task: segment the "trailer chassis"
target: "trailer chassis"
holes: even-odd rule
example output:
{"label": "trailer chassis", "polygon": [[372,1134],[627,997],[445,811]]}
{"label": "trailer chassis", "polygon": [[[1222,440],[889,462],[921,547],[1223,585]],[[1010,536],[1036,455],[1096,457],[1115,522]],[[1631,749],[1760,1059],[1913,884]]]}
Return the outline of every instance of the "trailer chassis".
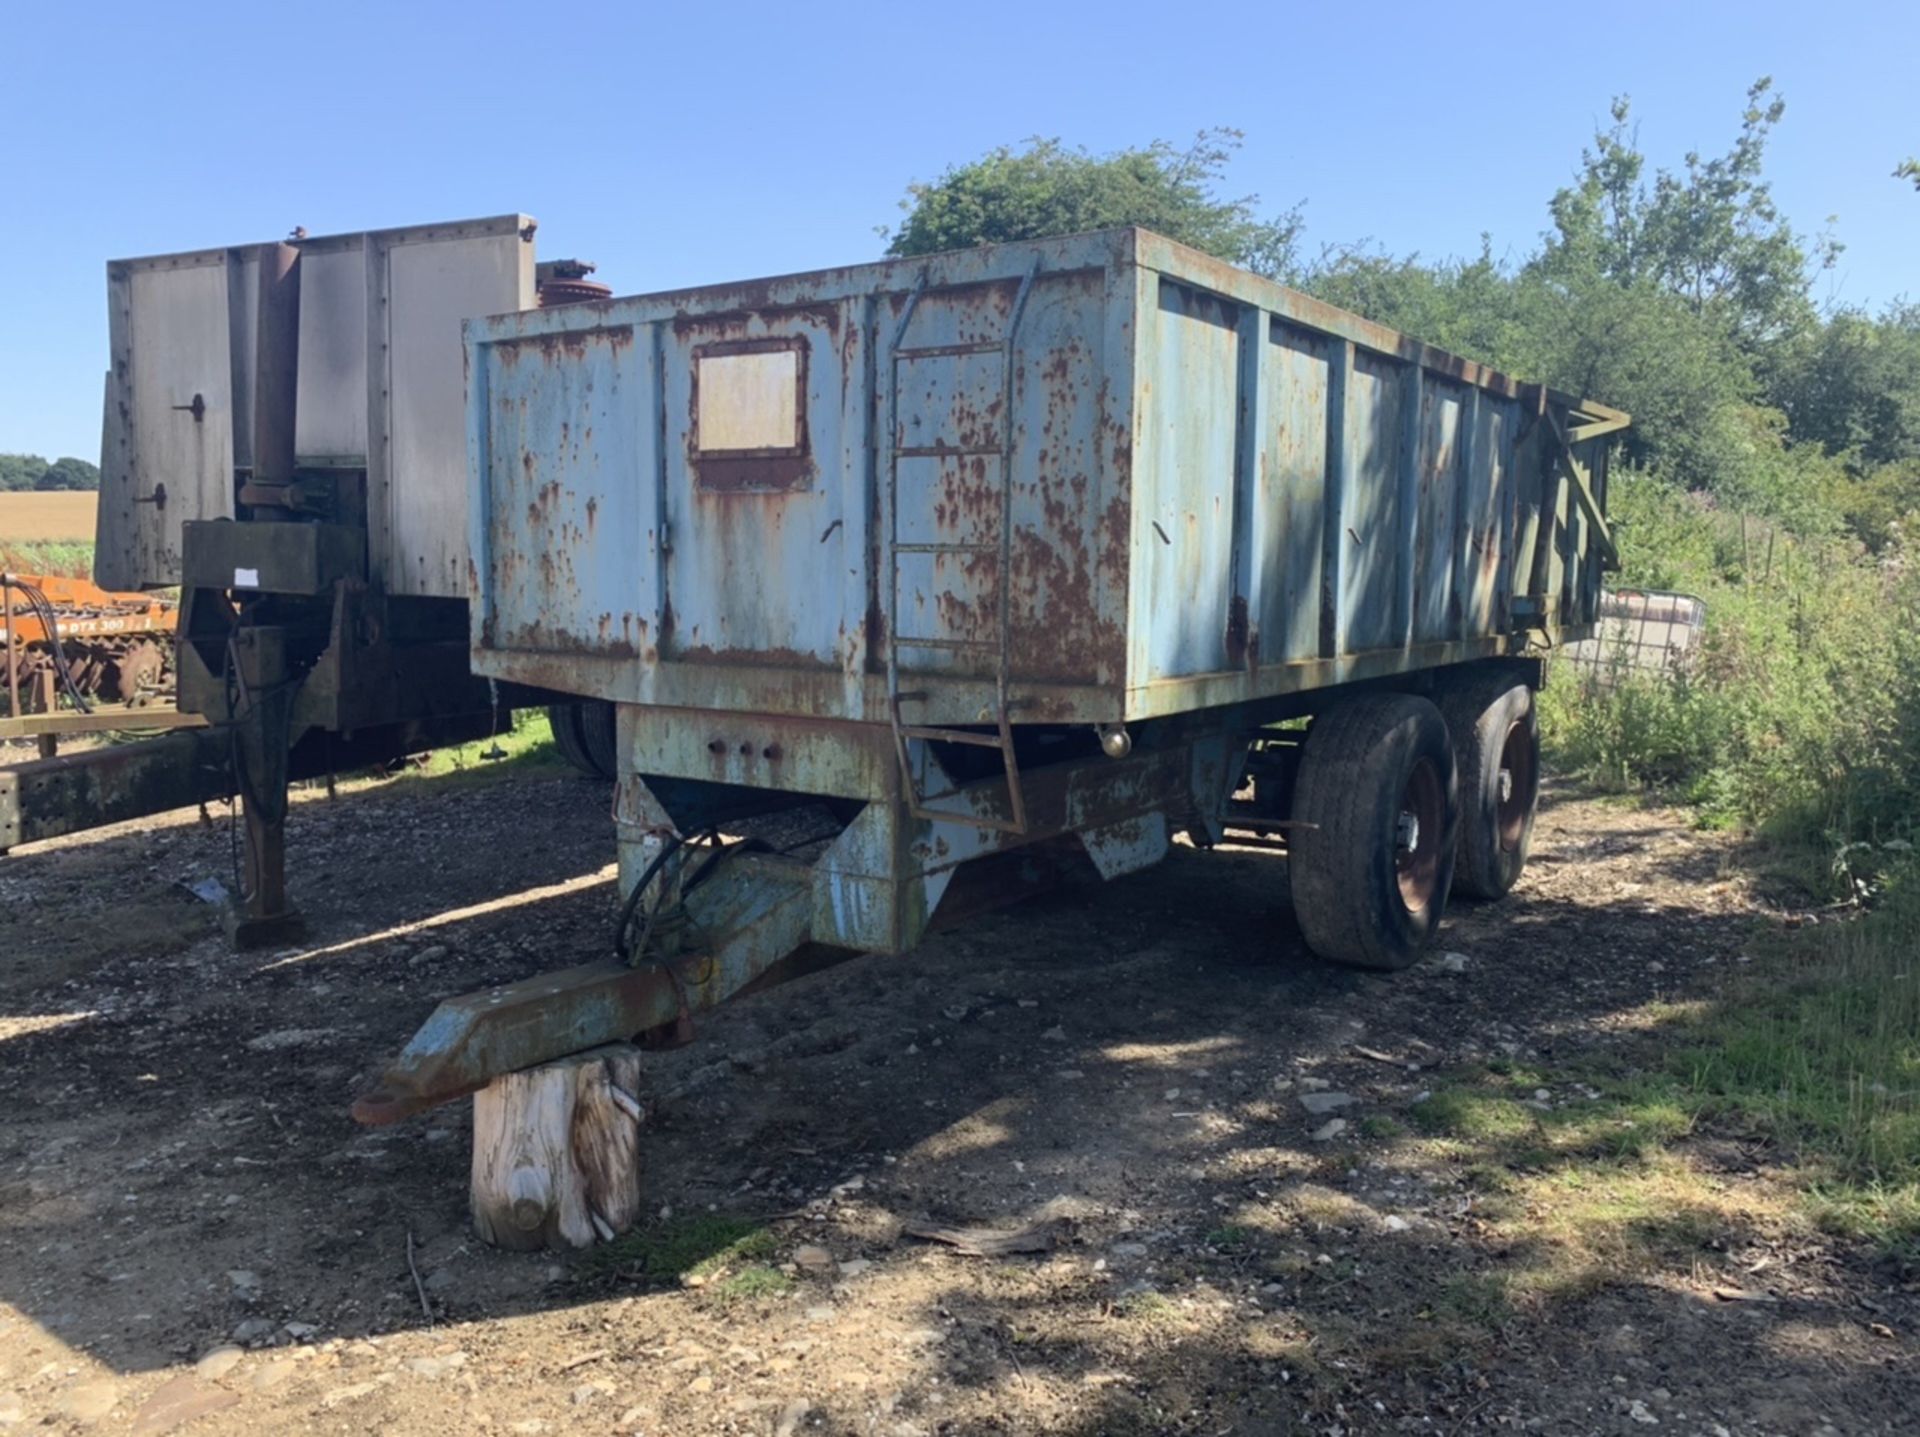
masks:
{"label": "trailer chassis", "polygon": [[[1111,880],[1158,863],[1179,834],[1201,848],[1232,840],[1285,850],[1300,824],[1292,806],[1304,731],[1286,721],[1372,695],[1442,693],[1505,676],[1508,687],[1537,687],[1543,674],[1538,660],[1500,660],[1158,720],[1133,727],[1119,757],[1110,731],[1021,728],[1020,821],[1007,773],[967,777],[980,747],[910,737],[898,748],[892,726],[727,714],[725,735],[706,736],[691,714],[621,704],[617,723],[623,771],[615,803],[623,918],[605,959],[444,1001],[352,1109],[359,1122],[385,1125],[473,1093],[497,1077],[596,1046],[640,1037],[661,1044],[687,1041],[695,1015],[805,970],[796,959],[821,947],[843,953],[899,954],[914,948],[936,923],[1020,897],[1075,867]],[[846,819],[810,859],[719,834],[720,827],[808,799],[823,799]],[[715,774],[758,765],[763,788],[698,775],[697,752]],[[679,775],[647,770],[678,755]]]}

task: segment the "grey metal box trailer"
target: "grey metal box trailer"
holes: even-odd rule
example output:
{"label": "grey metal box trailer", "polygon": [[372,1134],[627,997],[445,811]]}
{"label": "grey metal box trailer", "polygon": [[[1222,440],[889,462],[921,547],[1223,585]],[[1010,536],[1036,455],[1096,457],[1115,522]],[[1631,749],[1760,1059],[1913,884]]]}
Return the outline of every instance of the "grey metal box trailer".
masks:
{"label": "grey metal box trailer", "polygon": [[[294,448],[302,467],[366,471],[369,577],[394,596],[466,598],[465,448],[460,324],[469,317],[535,305],[534,221],[515,215],[301,239]],[[107,379],[95,576],[108,589],[180,585],[184,523],[235,518],[236,472],[251,468],[260,244],[110,261],[107,267],[111,364]]]}
{"label": "grey metal box trailer", "polygon": [[494,733],[505,709],[559,697],[476,679],[469,666],[463,319],[603,292],[577,260],[535,267],[532,219],[506,216],[278,241],[108,262],[111,363],[106,382],[96,576],[109,588],[181,586],[175,673],[177,707],[215,726],[168,741],[65,756],[0,774],[0,843],[45,837],[236,791],[246,799],[247,869],[236,937],[277,942],[295,921],[282,884],[285,782]]}
{"label": "grey metal box trailer", "polygon": [[[617,705],[616,824],[624,905],[610,960],[445,1003],[355,1111],[379,1123],[471,1090],[498,1073],[653,1028],[684,1035],[691,1014],[772,976],[804,944],[893,953],[912,947],[934,917],[1007,896],[1062,863],[1114,877],[1157,861],[1179,831],[1205,846],[1233,831],[1280,846],[1303,936],[1323,956],[1384,969],[1410,963],[1434,934],[1452,886],[1496,897],[1520,875],[1538,787],[1534,647],[1588,634],[1611,545],[1604,518],[1608,444],[1627,416],[1487,370],[1143,231],[1127,229],[477,320],[467,325],[474,671]],[[727,841],[723,827],[802,802],[820,809],[810,842]]]}

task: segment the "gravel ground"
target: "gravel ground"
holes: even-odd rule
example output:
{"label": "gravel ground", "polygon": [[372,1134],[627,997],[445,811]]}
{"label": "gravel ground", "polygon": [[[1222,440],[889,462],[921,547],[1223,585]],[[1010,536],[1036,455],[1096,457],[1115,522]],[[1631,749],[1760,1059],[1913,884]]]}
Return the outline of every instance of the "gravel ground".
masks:
{"label": "gravel ground", "polygon": [[[459,1106],[379,1132],[355,1128],[346,1105],[441,997],[591,957],[603,944],[613,899],[606,789],[567,777],[486,783],[406,781],[295,806],[292,881],[313,930],[299,949],[235,956],[183,883],[231,873],[228,826],[189,813],[17,851],[0,870],[0,1427],[96,1432],[678,1433],[1911,1432],[1919,1308],[1911,1281],[1796,1220],[1774,1156],[1703,1139],[1684,1155],[1689,1225],[1624,1210],[1598,1239],[1581,1228],[1592,1191],[1527,1187],[1496,1221],[1484,1203],[1492,1154],[1423,1139],[1408,1120],[1440,1074],[1501,1063],[1545,1071],[1539,1104],[1578,1101],[1562,1074],[1636,1050],[1667,1014],[1711,997],[1755,941],[1786,918],[1757,898],[1728,839],[1689,831],[1681,815],[1552,792],[1528,878],[1502,905],[1455,908],[1435,955],[1393,979],[1329,969],[1305,954],[1287,907],[1284,860],[1260,851],[1182,849],[1151,874],[1063,889],[938,935],[910,957],[858,959],[729,1006],[686,1049],[648,1056],[647,1198],[661,1235],[724,1219],[764,1226],[763,1286],[660,1280],[628,1264],[484,1250],[465,1229],[468,1118]],[[906,1234],[922,1224],[1043,1228],[1049,1251],[987,1260]]]}

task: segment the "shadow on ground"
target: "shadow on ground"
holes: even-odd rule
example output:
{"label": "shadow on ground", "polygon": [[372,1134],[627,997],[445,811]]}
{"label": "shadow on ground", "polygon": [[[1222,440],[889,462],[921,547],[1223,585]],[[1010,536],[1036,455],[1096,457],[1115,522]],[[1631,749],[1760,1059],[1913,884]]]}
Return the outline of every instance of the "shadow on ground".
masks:
{"label": "shadow on ground", "polygon": [[[324,1348],[287,1387],[255,1391],[205,1430],[322,1418],[406,1432],[516,1420],[584,1430],[766,1430],[784,1414],[812,1430],[900,1432],[1636,1431],[1651,1417],[1682,1430],[1898,1430],[1912,1381],[1914,1302],[1865,1259],[1799,1236],[1749,1170],[1700,1173],[1635,1143],[1552,1128],[1589,1078],[1641,1062],[1675,1000],[1710,997],[1764,920],[1728,883],[1724,847],[1660,819],[1558,796],[1543,819],[1541,863],[1507,904],[1456,909],[1436,957],[1393,979],[1326,968],[1304,952],[1285,902],[1284,860],[1247,851],[1180,852],[1150,875],[1062,890],[940,936],[907,958],[861,959],[729,1007],[690,1048],[650,1058],[653,1227],[718,1213],[774,1233],[768,1290],[733,1301],[641,1271],[487,1252],[466,1238],[464,1109],[369,1133],[348,1120],[347,1101],[440,998],[599,952],[611,914],[605,789],[552,779],[438,792],[429,783],[299,808],[292,829],[296,885],[315,922],[308,945],[272,955],[233,956],[172,883],[221,863],[225,833],[188,824],[22,854],[0,866],[0,1102],[0,1296],[7,1382],[57,1415],[68,1366],[96,1364],[134,1400],[167,1370],[227,1338]],[[1040,1257],[972,1260],[902,1235],[904,1225],[1048,1222],[1060,1245]],[[1434,1126],[1420,1111],[1465,1074],[1498,1119]],[[780,1266],[804,1242],[838,1263],[824,1277]],[[391,1364],[459,1352],[458,1378]]]}

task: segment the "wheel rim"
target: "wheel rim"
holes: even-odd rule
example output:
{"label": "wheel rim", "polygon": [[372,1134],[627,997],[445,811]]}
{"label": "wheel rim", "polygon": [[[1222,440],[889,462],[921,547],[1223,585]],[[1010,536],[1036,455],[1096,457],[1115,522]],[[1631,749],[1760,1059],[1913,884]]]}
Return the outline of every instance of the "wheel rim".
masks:
{"label": "wheel rim", "polygon": [[1438,769],[1430,760],[1420,759],[1410,773],[1400,801],[1396,822],[1395,845],[1396,873],[1402,900],[1411,912],[1422,911],[1434,898],[1439,876],[1444,819],[1444,792]]}
{"label": "wheel rim", "polygon": [[1531,725],[1524,720],[1517,720],[1509,726],[1502,746],[1498,779],[1497,832],[1502,851],[1512,852],[1518,849],[1525,834],[1528,818],[1532,810],[1537,780],[1537,755]]}

